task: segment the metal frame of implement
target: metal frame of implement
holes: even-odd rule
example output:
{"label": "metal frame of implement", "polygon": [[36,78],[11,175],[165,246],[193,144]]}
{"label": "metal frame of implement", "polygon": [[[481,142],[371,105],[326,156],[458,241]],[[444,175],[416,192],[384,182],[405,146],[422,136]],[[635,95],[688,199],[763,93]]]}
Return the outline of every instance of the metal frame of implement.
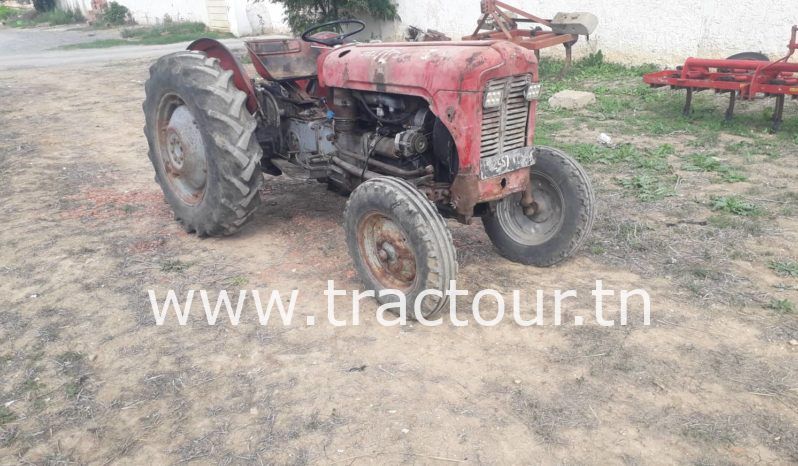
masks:
{"label": "metal frame of implement", "polygon": [[[576,34],[563,34],[545,30],[541,28],[525,29],[518,29],[518,23],[540,24],[552,29],[552,20],[544,19],[497,0],[482,0],[480,4],[482,15],[473,34],[461,38],[465,40],[476,40],[499,39],[508,40],[533,51],[539,61],[541,49],[560,45],[565,47],[565,63],[560,73],[559,79],[563,77],[572,64],[572,47],[580,37]],[[493,24],[501,30],[485,27],[489,19],[493,19]],[[507,11],[518,16],[513,18],[509,16]]]}
{"label": "metal frame of implement", "polygon": [[718,93],[729,93],[729,105],[725,114],[726,121],[732,119],[737,98],[752,100],[759,95],[776,98],[772,130],[778,131],[783,120],[783,112],[786,95],[798,100],[798,63],[788,61],[798,49],[798,25],[792,27],[791,38],[788,45],[789,53],[784,57],[774,62],[750,60],[688,58],[683,65],[675,70],[666,70],[643,75],[644,82],[654,87],[670,86],[674,89],[687,89],[687,95],[683,113],[688,116],[691,112],[693,93],[710,89]]}

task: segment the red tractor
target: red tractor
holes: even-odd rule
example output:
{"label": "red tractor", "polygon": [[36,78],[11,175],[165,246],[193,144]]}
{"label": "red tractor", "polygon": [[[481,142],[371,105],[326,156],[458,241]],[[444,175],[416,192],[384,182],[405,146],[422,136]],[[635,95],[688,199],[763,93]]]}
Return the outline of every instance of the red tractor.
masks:
{"label": "red tractor", "polygon": [[[320,181],[349,197],[343,219],[348,248],[361,279],[369,290],[397,289],[403,292],[410,303],[426,288],[446,292],[457,271],[456,254],[444,216],[466,223],[480,216],[489,237],[500,253],[512,261],[546,267],[566,259],[586,240],[594,219],[594,194],[587,174],[576,161],[562,151],[533,144],[536,102],[541,93],[535,52],[505,39],[408,43],[347,43],[347,39],[365,28],[363,21],[343,20],[312,27],[298,39],[252,40],[245,45],[260,77],[252,80],[234,55],[219,42],[204,38],[189,45],[189,50],[164,56],[151,67],[144,106],[149,155],[165,197],[186,230],[201,236],[231,235],[250,219],[261,201],[258,193],[265,180],[260,173],[300,175]],[[426,293],[421,309],[425,318],[442,309],[449,299],[446,293]],[[379,299],[380,303],[397,298],[391,293]]]}

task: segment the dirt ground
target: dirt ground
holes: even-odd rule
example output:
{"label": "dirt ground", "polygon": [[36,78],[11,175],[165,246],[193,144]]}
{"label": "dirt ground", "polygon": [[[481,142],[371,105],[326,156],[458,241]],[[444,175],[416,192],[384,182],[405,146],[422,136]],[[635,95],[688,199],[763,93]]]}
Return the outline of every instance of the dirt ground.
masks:
{"label": "dirt ground", "polygon": [[[684,170],[682,157],[696,137],[681,131],[626,140],[644,148],[670,144],[676,151],[665,156],[676,180],[671,195],[649,203],[630,195],[614,166],[599,160],[588,165],[598,196],[597,224],[589,244],[565,264],[545,270],[511,263],[496,254],[478,221],[468,227],[450,222],[460,262],[459,285],[463,289],[546,290],[548,309],[553,289],[577,289],[580,297],[566,304],[563,325],[521,328],[508,321],[496,327],[384,327],[376,324],[374,303],[365,303],[361,326],[325,326],[326,301],[321,292],[329,278],[348,291],[360,288],[345,246],[341,221],[345,199],[329,193],[322,184],[268,177],[260,210],[241,234],[225,239],[200,239],[179,229],[155,182],[146,153],[141,105],[148,60],[2,72],[0,82],[0,463],[82,463],[355,464],[410,463],[537,464],[786,464],[798,462],[798,345],[798,318],[789,305],[798,302],[798,280],[788,268],[797,258],[798,177],[795,124],[786,125],[787,136],[760,136],[779,157],[721,152],[721,159],[745,168],[746,182],[715,183],[716,173]],[[300,289],[299,325],[261,327],[249,308],[238,327],[223,322],[211,327],[195,312],[188,326],[155,325],[146,290]],[[653,302],[651,327],[633,313],[628,326],[598,327],[593,320],[591,291],[597,278],[613,289],[646,288]],[[593,143],[600,130],[625,139],[611,120],[543,111],[541,117],[565,122],[551,131],[551,143]],[[712,211],[711,196],[737,194],[761,207],[759,216],[720,215]],[[720,130],[718,148],[750,140]],[[470,297],[459,299],[460,318],[469,318]],[[306,315],[316,316],[316,326],[304,325]],[[585,316],[585,326],[573,325],[575,315]],[[785,114],[796,120],[794,103]],[[338,297],[341,309],[352,301]]]}

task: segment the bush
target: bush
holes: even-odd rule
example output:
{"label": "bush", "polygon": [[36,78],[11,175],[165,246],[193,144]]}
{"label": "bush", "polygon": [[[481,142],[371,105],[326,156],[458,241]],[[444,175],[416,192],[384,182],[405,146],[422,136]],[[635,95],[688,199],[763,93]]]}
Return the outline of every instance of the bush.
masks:
{"label": "bush", "polygon": [[167,36],[184,35],[188,36],[201,35],[207,32],[207,27],[204,23],[198,22],[169,22],[165,21],[159,25],[146,27],[128,28],[122,29],[120,33],[123,38],[152,39],[163,36]]}
{"label": "bush", "polygon": [[85,19],[80,11],[68,9],[66,10],[57,9],[41,14],[37,19],[37,21],[49,23],[51,25],[63,25],[84,22]]}
{"label": "bush", "polygon": [[12,17],[15,17],[19,15],[21,11],[16,9],[1,5],[0,6],[0,21],[4,21]]}
{"label": "bush", "polygon": [[299,33],[311,26],[341,19],[349,19],[364,16],[379,20],[399,20],[396,4],[391,0],[273,0],[273,3],[281,4],[284,8],[289,26],[294,32]]}
{"label": "bush", "polygon": [[55,4],[55,0],[33,0],[33,5],[36,11],[41,13],[50,11],[54,10],[56,6]]}
{"label": "bush", "polygon": [[102,16],[102,22],[107,25],[121,25],[133,22],[132,17],[128,8],[114,1],[111,1]]}
{"label": "bush", "polygon": [[70,10],[55,9],[44,12],[40,12],[32,10],[11,9],[0,5],[0,22],[3,22],[12,27],[32,27],[43,24],[56,25],[61,25],[77,23],[85,21],[84,17],[79,10]]}

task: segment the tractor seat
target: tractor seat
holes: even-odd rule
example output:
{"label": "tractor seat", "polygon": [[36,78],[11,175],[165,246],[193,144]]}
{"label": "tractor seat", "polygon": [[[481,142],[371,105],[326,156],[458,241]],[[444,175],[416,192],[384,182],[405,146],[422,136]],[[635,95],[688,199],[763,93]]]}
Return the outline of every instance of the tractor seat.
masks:
{"label": "tractor seat", "polygon": [[300,39],[286,38],[247,41],[246,45],[255,67],[259,74],[266,79],[279,81],[304,79],[316,77],[317,73],[317,59],[322,49]]}

